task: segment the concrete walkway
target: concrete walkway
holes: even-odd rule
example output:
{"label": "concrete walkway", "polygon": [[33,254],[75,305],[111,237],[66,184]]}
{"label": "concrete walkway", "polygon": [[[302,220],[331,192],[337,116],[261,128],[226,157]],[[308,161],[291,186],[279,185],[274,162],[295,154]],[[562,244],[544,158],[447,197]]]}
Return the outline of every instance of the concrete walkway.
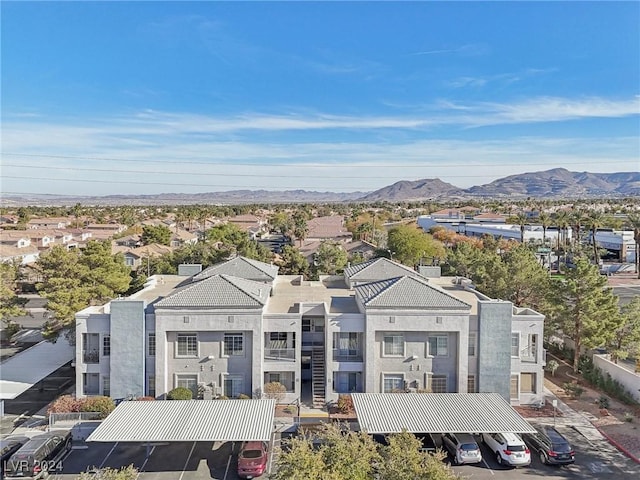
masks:
{"label": "concrete walkway", "polygon": [[535,422],[544,424],[566,426],[564,427],[572,428],[582,435],[586,440],[593,444],[606,444],[614,447],[634,461],[640,464],[640,460],[622,446],[606,435],[590,422],[596,418],[586,412],[582,413],[574,410],[555,396],[546,386],[544,390],[546,403],[551,404],[553,400],[557,400],[557,410],[562,414],[554,419],[553,417],[536,417]]}

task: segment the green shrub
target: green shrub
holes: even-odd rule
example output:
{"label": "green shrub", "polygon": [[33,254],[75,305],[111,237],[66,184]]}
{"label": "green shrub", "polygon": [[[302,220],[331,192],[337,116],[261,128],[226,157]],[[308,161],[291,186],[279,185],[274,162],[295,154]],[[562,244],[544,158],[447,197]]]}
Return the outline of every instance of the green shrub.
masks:
{"label": "green shrub", "polygon": [[239,394],[238,397],[238,399],[250,399],[251,397],[245,394]]}
{"label": "green shrub", "polygon": [[193,393],[190,389],[183,387],[177,387],[167,393],[167,400],[191,400],[193,397]]}
{"label": "green shrub", "polygon": [[85,412],[101,412],[101,418],[106,418],[115,408],[114,400],[109,397],[103,396],[94,396],[92,397],[88,397],[84,399],[80,408],[80,411]]}
{"label": "green shrub", "polygon": [[567,382],[563,384],[563,389],[571,398],[576,399],[580,398],[585,391],[586,390],[579,385],[574,383]]}
{"label": "green shrub", "polygon": [[603,395],[601,395],[597,401],[599,408],[604,409],[608,409],[610,405],[610,403],[609,398]]}
{"label": "green shrub", "polygon": [[289,414],[293,414],[297,413],[297,407],[292,405],[289,405],[283,409],[284,412]]}
{"label": "green shrub", "polygon": [[555,360],[551,359],[553,360],[548,361],[545,370],[551,373],[552,376],[555,376],[555,373],[559,366],[559,363]]}
{"label": "green shrub", "polygon": [[625,422],[633,422],[634,418],[633,414],[629,412],[625,412],[623,418]]}

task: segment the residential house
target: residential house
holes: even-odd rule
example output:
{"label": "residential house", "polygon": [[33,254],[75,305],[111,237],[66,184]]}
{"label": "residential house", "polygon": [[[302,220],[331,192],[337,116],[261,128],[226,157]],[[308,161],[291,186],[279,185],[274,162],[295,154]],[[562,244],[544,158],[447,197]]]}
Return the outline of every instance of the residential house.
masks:
{"label": "residential house", "polygon": [[173,251],[173,247],[159,244],[151,244],[134,248],[126,247],[118,247],[112,249],[113,253],[123,253],[125,262],[125,264],[133,269],[136,269],[147,262],[151,258],[156,258],[170,253]]}
{"label": "residential house", "polygon": [[267,221],[261,218],[251,214],[244,214],[229,218],[228,222],[233,224],[246,231],[252,240],[255,240],[264,233],[267,233]]}
{"label": "residential house", "polygon": [[352,239],[352,233],[347,230],[344,223],[344,217],[335,215],[311,218],[307,223],[308,231],[304,240],[310,242],[328,240],[339,242],[350,242]]}
{"label": "residential house", "polygon": [[278,275],[278,267],[239,256],[191,276],[153,275],[144,289],[128,298],[119,299],[102,306],[92,306],[76,314],[76,392],[77,396],[104,394],[117,398],[141,395],[161,397],[179,385],[202,395],[237,397],[241,394],[260,396],[266,383],[277,381],[285,386],[284,403],[298,399],[319,406],[349,392],[497,392],[514,404],[538,403],[543,397],[543,368],[546,356],[542,346],[544,315],[501,300],[491,299],[473,289],[469,281],[439,276],[434,267],[425,268],[425,276],[383,257],[348,267],[342,276],[324,276],[318,281],[308,281],[297,275]]}
{"label": "residential house", "polygon": [[172,231],[170,242],[170,247],[180,247],[186,245],[193,245],[197,243],[198,239],[198,235],[183,229],[176,229]]}
{"label": "residential house", "polygon": [[36,218],[30,219],[27,223],[27,229],[65,229],[69,225],[71,225],[71,219],[67,217],[50,217],[48,218]]}

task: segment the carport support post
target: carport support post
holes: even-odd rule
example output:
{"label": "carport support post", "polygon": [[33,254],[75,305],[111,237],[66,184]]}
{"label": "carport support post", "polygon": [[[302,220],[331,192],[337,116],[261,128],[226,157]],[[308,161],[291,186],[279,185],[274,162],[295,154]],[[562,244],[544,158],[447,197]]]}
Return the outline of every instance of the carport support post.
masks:
{"label": "carport support post", "polygon": [[148,442],[146,444],[146,454],[145,458],[148,459],[150,457],[151,451],[151,444],[152,443]]}

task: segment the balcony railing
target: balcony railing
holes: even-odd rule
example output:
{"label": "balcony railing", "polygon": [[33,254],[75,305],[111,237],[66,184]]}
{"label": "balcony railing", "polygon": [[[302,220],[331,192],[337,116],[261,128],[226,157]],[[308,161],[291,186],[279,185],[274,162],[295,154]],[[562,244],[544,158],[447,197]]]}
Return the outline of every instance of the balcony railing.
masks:
{"label": "balcony railing", "polygon": [[349,351],[334,349],[333,352],[333,361],[354,362],[363,362],[363,357],[362,352],[358,351]]}
{"label": "balcony railing", "polygon": [[99,363],[99,354],[97,350],[92,350],[94,351],[83,351],[83,362],[86,363],[90,363],[92,364]]}
{"label": "balcony railing", "polygon": [[288,361],[295,361],[295,348],[276,349],[266,348],[264,358],[265,360]]}
{"label": "balcony railing", "polygon": [[526,347],[520,351],[520,355],[519,355],[522,362],[535,363],[537,362],[537,347],[533,346],[528,346]]}

